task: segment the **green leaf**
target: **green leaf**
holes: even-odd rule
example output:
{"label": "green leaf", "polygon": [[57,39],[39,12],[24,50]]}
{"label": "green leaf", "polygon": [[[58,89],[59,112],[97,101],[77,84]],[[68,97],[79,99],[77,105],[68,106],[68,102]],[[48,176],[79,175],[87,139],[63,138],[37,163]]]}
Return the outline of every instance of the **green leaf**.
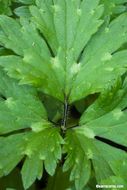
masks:
{"label": "green leaf", "polygon": [[[66,54],[66,50],[69,51],[72,47],[74,54],[75,60],[73,60],[73,65],[80,53],[85,46],[92,35],[93,34],[97,31],[98,28],[102,23],[101,19],[100,21],[99,19],[103,11],[103,7],[98,6],[99,1],[97,0],[91,1],[91,4],[89,4],[89,1],[84,1],[80,2],[79,0],[74,1],[63,1],[57,0],[59,1],[54,1],[54,22],[59,45],[62,48],[66,55],[64,56],[68,56],[68,54]],[[66,60],[69,61],[70,57]],[[80,36],[79,33],[78,33],[80,30]],[[86,30],[87,27],[87,32]]]}
{"label": "green leaf", "polygon": [[69,169],[72,169],[70,176],[70,180],[73,181],[74,179],[75,183],[76,189],[80,190],[81,189],[86,185],[90,177],[91,171],[91,166],[90,162],[85,155],[76,137],[75,138],[75,134],[71,132],[71,134],[69,131],[65,140],[64,150],[65,154],[67,152],[68,154],[66,158],[66,160],[64,164],[63,170],[66,171]]}
{"label": "green leaf", "polygon": [[[102,184],[105,185],[110,185],[111,187],[111,184],[113,189],[113,185],[115,189],[116,188],[120,189],[118,188],[126,189],[127,188],[127,184],[126,181],[121,178],[122,177],[111,176],[109,179],[105,180],[102,181]],[[104,189],[106,189],[105,187]]]}
{"label": "green leaf", "polygon": [[24,188],[26,189],[32,185],[36,178],[40,179],[43,173],[43,164],[44,164],[46,171],[51,175],[53,175],[58,161],[61,157],[61,148],[60,144],[64,142],[63,141],[59,134],[59,130],[51,128],[47,128],[40,132],[27,132],[19,134],[15,134],[8,137],[0,137],[0,144],[1,148],[0,155],[0,161],[1,167],[0,174],[1,176],[6,175],[15,167],[22,158],[26,155],[26,157],[22,170],[22,176]]}
{"label": "green leaf", "polygon": [[105,8],[104,12],[104,16],[114,16],[114,14],[119,14],[127,10],[126,9],[125,3],[127,3],[127,1],[125,0],[111,0],[109,1],[105,0],[101,0],[101,3],[103,3]]}
{"label": "green leaf", "polygon": [[109,139],[118,143],[126,146],[127,145],[126,140],[126,130],[127,114],[126,109],[124,112],[124,108],[125,110],[127,105],[126,99],[127,89],[127,85],[126,78],[124,82],[122,85],[121,81],[115,84],[113,88],[108,90],[101,95],[100,96],[93,105],[90,106],[82,116],[80,120],[80,125],[83,125],[88,128],[93,130],[94,133],[99,136]]}
{"label": "green leaf", "polygon": [[[72,91],[70,96],[73,101],[79,99],[80,99],[90,94],[97,92],[99,92],[111,85],[113,80],[116,79],[126,71],[127,62],[126,61],[127,52],[123,50],[124,51],[117,51],[126,41],[127,21],[126,17],[127,17],[126,13],[119,16],[119,17],[112,21],[108,27],[103,26],[99,32],[93,37],[87,47],[86,47],[81,60],[81,68],[78,74],[74,83]],[[84,86],[84,88],[81,87]]]}
{"label": "green leaf", "polygon": [[[23,190],[23,185],[22,184],[21,177],[19,169],[15,168],[17,169],[15,169],[7,176],[0,179],[0,186],[2,190],[5,190],[11,188],[9,189],[14,189],[18,190],[16,189]],[[14,179],[16,180],[11,180]]]}
{"label": "green leaf", "polygon": [[[77,61],[77,60],[80,55],[80,54],[92,36],[98,29],[98,28],[102,23],[103,22],[100,18],[103,11],[103,7],[98,5],[99,1],[98,0],[94,1],[93,2],[92,0],[90,5],[88,1],[82,1],[80,4],[80,1],[62,1],[58,0],[60,1],[54,1],[54,6],[53,4],[54,12],[54,20],[55,28],[59,46],[58,53],[56,57],[56,61],[58,59],[57,74],[59,69],[61,71],[58,73],[63,73],[63,76],[61,74],[61,81],[63,77],[64,84],[64,89],[66,96],[69,96],[72,87],[75,80],[75,78],[80,69],[80,63],[78,66]],[[63,68],[65,72],[62,72],[61,66]],[[94,14],[90,13],[94,10]]]}
{"label": "green leaf", "polygon": [[47,187],[46,186],[45,190],[60,190],[58,189],[65,190],[72,190],[72,188],[68,188],[73,186],[73,183],[70,182],[69,179],[70,172],[63,172],[61,167],[58,167],[56,170],[56,171],[54,175],[55,176],[49,177]]}
{"label": "green leaf", "polygon": [[36,0],[36,6],[30,6],[30,11],[32,15],[31,19],[24,18],[20,19],[20,22],[5,16],[0,16],[0,25],[2,30],[0,34],[0,41],[3,46],[14,51],[16,55],[0,57],[0,65],[2,65],[11,77],[19,79],[21,84],[29,84],[41,89],[44,93],[54,97],[63,102],[65,97],[67,98],[70,103],[85,97],[90,94],[103,91],[107,87],[111,86],[112,82],[124,73],[125,73],[127,65],[126,59],[127,51],[125,50],[119,51],[122,45],[127,42],[126,34],[127,30],[127,14],[122,14],[110,23],[106,23],[101,19],[104,8],[99,2],[99,0],[84,1],[74,0],[76,1],[62,1],[58,0],[52,2],[51,0],[45,1]]}
{"label": "green leaf", "polygon": [[83,124],[92,120],[98,118],[111,111],[115,108],[118,108],[122,110],[127,106],[126,96],[127,92],[127,84],[126,79],[123,84],[121,80],[122,79],[118,79],[118,80],[114,82],[114,84],[110,87],[106,89],[102,92],[97,100],[90,106],[88,108],[83,114],[80,120],[80,123]]}
{"label": "green leaf", "polygon": [[24,163],[22,170],[22,176],[23,182],[25,189],[26,189],[31,186],[36,179],[36,178],[41,179],[43,172],[43,164],[42,160],[39,160],[37,156],[36,158],[36,154],[35,156],[31,158],[27,158]]}
{"label": "green leaf", "polygon": [[[42,174],[43,165],[42,164],[44,163],[45,168],[47,172],[51,175],[53,175],[55,171],[57,164],[58,160],[60,160],[61,156],[61,149],[60,144],[64,142],[63,141],[59,134],[59,131],[56,129],[48,128],[50,129],[45,129],[44,131],[37,133],[32,133],[27,135],[26,138],[28,139],[26,149],[25,147],[24,154],[26,154],[28,156],[28,160],[25,161],[22,171],[23,181],[24,187],[27,188],[34,182],[35,178],[36,178],[40,179]],[[29,181],[27,177],[27,176],[29,175]],[[29,173],[30,169],[32,171]],[[30,174],[31,172],[31,176]]]}
{"label": "green leaf", "polygon": [[[52,66],[50,62],[51,60],[51,56],[47,46],[43,39],[40,37],[37,31],[33,25],[33,24],[29,23],[27,19],[22,19],[21,21],[23,26],[21,28],[21,25],[15,20],[11,18],[5,16],[1,16],[0,21],[1,26],[4,30],[5,34],[2,33],[0,36],[0,40],[6,47],[7,48],[11,49],[15,52],[20,56],[13,55],[7,56],[1,56],[0,59],[0,64],[6,68],[6,70],[10,76],[16,78],[21,79],[21,84],[32,84],[37,87],[41,89],[47,94],[51,95],[51,94],[59,99],[63,99],[63,95],[59,87],[57,78],[56,77],[53,70]],[[13,27],[13,31],[9,29]],[[6,36],[10,36],[9,38]],[[13,66],[16,65],[16,67]],[[30,33],[31,35],[28,34]]]}
{"label": "green leaf", "polygon": [[[19,169],[16,167],[9,175],[1,178],[0,181],[0,186],[2,190],[24,190],[22,183],[21,176]],[[36,188],[35,189],[35,184],[34,184],[27,190],[35,190]],[[13,180],[14,179],[16,180]]]}
{"label": "green leaf", "polygon": [[0,14],[5,14],[10,16],[12,13],[10,8],[11,2],[11,0],[0,0]]}
{"label": "green leaf", "polygon": [[35,2],[35,0],[18,0],[16,1],[20,2],[24,4],[29,4],[27,5],[31,4],[34,4]]}
{"label": "green leaf", "polygon": [[23,146],[22,148],[23,140],[23,135],[19,134],[14,136],[12,135],[8,137],[0,137],[0,151],[1,149],[0,154],[0,177],[8,175],[15,167],[20,161],[23,157],[22,150],[23,152]]}
{"label": "green leaf", "polygon": [[[76,128],[70,131],[68,131],[66,138],[66,142],[64,146],[65,152],[68,154],[64,165],[64,170],[72,169],[70,180],[71,179],[75,180],[75,185],[77,190],[79,189],[83,189],[83,188],[88,181],[90,177],[91,168],[90,167],[90,161],[92,161],[92,163],[96,176],[95,174],[97,181],[99,185],[102,180],[108,179],[111,176],[121,176],[121,178],[126,178],[123,173],[123,169],[125,165],[127,157],[126,153],[124,151],[114,148],[111,146],[101,142],[92,137],[92,138],[87,136],[89,135],[86,133],[85,127],[79,127],[81,128]],[[117,170],[117,165],[119,161],[119,170]]]}
{"label": "green leaf", "polygon": [[0,94],[2,98],[0,100],[0,134],[2,134],[15,131],[20,129],[32,127],[33,124],[38,122],[42,122],[42,127],[44,122],[46,126],[48,123],[46,124],[47,117],[46,112],[43,106],[37,97],[37,95],[35,89],[33,89],[27,86],[19,86],[17,82],[15,80],[11,79],[1,70],[0,71],[0,79],[1,77],[0,84]]}
{"label": "green leaf", "polygon": [[6,175],[10,173],[13,168],[20,162],[26,154],[26,159],[23,166],[22,173],[23,183],[26,190],[34,182],[36,178],[40,179],[42,175],[43,163],[45,168],[50,175],[54,174],[57,165],[57,161],[61,158],[61,148],[60,144],[64,143],[59,134],[59,130],[51,125],[48,121],[46,112],[42,104],[38,98],[35,90],[27,86],[20,86],[14,79],[10,79],[1,69],[0,74],[1,79],[0,84],[0,91],[1,95],[0,104],[0,134],[6,134],[0,137],[0,176]]}
{"label": "green leaf", "polygon": [[[109,139],[118,143],[118,144],[122,144],[126,146],[127,145],[126,138],[126,130],[127,114],[126,112],[122,112],[121,110],[116,108],[112,111],[108,113],[101,117],[91,121],[85,124],[88,128],[92,129],[96,135]],[[120,135],[117,135],[118,134]]]}
{"label": "green leaf", "polygon": [[[26,18],[20,21],[21,25],[13,19],[3,16],[2,15],[0,19],[0,23],[2,30],[0,37],[0,41],[5,47],[13,50],[17,54],[21,56],[19,57],[15,56],[3,57],[0,58],[0,64],[5,67],[11,77],[14,77],[20,79],[22,84],[31,84],[42,89],[44,93],[51,95],[63,101],[64,95],[69,93],[71,88],[71,82],[74,78],[77,72],[77,66],[76,62],[79,55],[83,48],[102,23],[102,20],[100,20],[101,15],[103,11],[103,7],[99,5],[99,0],[92,1],[89,8],[89,2],[87,1],[83,1],[80,7],[80,2],[78,1],[62,1],[54,2],[54,4],[50,1],[43,2],[39,1],[36,2],[37,6],[31,6],[30,9],[37,26],[44,35],[44,41],[40,36],[32,23],[34,21],[28,22]],[[83,26],[80,36],[83,40],[79,41],[78,32],[77,28],[81,28]],[[88,28],[88,32],[85,32],[85,28]],[[62,24],[62,21],[64,24],[67,20],[67,25]],[[14,70],[18,68],[18,73]],[[86,22],[83,21],[86,16]],[[65,45],[68,48],[65,51]],[[66,31],[63,34],[62,30]],[[77,43],[79,46],[77,49]],[[86,10],[89,9],[88,13]],[[51,47],[49,52],[49,47]],[[53,56],[51,60],[51,55]],[[12,62],[14,64],[9,64]],[[13,28],[13,31],[10,29]],[[67,75],[71,72],[71,74]]]}
{"label": "green leaf", "polygon": [[[13,7],[18,18],[0,15],[0,67],[0,108],[0,176],[7,176],[22,160],[22,167],[21,172],[24,189],[28,189],[36,180],[40,180],[43,175],[43,170],[47,172],[45,176],[50,175],[46,189],[54,189],[89,190],[94,188],[96,180],[98,184],[120,180],[121,183],[126,182],[127,177],[126,173],[127,167],[127,155],[125,151],[127,146],[127,130],[126,126],[127,122],[127,114],[126,110],[127,104],[127,81],[126,77],[127,65],[127,51],[126,47],[127,39],[127,13],[117,15],[125,10],[125,0],[112,0],[108,3],[104,0],[53,0],[15,0],[17,8]],[[86,99],[83,107],[78,105],[80,112],[85,111],[80,119],[75,117],[73,113],[76,101],[81,103]],[[12,3],[9,1],[0,1],[2,6],[2,13],[8,14],[9,7]],[[64,172],[58,169],[62,164]],[[63,127],[60,123],[66,123]],[[67,129],[63,132],[62,127]]]}
{"label": "green leaf", "polygon": [[15,14],[20,17],[27,17],[27,18],[31,16],[29,9],[27,6],[23,6],[16,8],[14,11]]}
{"label": "green leaf", "polygon": [[47,96],[40,92],[39,95],[39,96],[42,101],[44,106],[45,106],[48,116],[49,120],[54,121],[52,122],[57,122],[62,118],[63,114],[63,103],[54,98],[50,96]]}
{"label": "green leaf", "polygon": [[52,7],[53,5],[51,0],[43,1],[45,0],[37,0],[36,2],[36,6],[31,6],[30,9],[31,13],[33,17],[33,22],[34,20],[35,24],[40,31],[41,31],[45,38],[48,42],[50,46],[51,47],[53,52],[56,53],[58,47],[58,43],[56,35],[54,23],[53,18]]}
{"label": "green leaf", "polygon": [[[127,115],[126,111],[120,111],[125,108],[127,104],[126,99],[126,77],[123,83],[121,80],[115,82],[113,87],[103,92],[93,105],[90,106],[82,116],[80,120],[80,127],[73,129],[73,135],[76,135],[73,138],[78,139],[77,144],[79,143],[88,159],[91,159],[93,164],[96,178],[99,184],[104,181],[109,179],[111,176],[115,176],[116,178],[120,178],[126,181],[126,175],[124,174],[127,166],[126,163],[127,156],[125,152],[120,149],[119,145],[127,146],[126,138],[127,128],[126,130]],[[68,155],[69,151],[70,142],[67,141],[68,147]],[[71,130],[70,132],[70,136],[67,140],[72,138]],[[115,148],[111,147],[114,146],[113,142],[117,143]],[[72,144],[73,149],[75,147],[74,142]],[[100,141],[97,137],[101,137]],[[104,170],[100,170],[101,167]],[[106,139],[106,141],[103,140]]]}

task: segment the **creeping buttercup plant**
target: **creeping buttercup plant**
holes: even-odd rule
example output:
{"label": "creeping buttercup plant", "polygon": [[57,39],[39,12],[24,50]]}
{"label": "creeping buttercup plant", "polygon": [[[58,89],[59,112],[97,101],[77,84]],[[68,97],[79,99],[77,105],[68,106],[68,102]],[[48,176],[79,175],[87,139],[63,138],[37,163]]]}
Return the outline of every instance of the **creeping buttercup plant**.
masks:
{"label": "creeping buttercup plant", "polygon": [[[17,165],[21,168],[21,172],[23,187],[17,187],[17,190],[22,189],[28,189],[33,183],[32,189],[39,189],[36,185],[37,179],[45,183],[45,190],[92,190],[96,189],[96,184],[119,184],[123,185],[123,189],[127,189],[127,114],[126,110],[127,106],[127,80],[126,76],[127,68],[127,25],[126,0],[113,0],[109,2],[105,0],[38,0],[34,1],[30,0],[16,0],[16,8],[13,6],[11,16],[3,15],[6,11],[0,15],[0,120],[0,177],[6,176],[5,181]],[[12,176],[13,181],[16,170]],[[14,187],[8,185],[8,189]],[[2,183],[0,189],[3,188]]]}

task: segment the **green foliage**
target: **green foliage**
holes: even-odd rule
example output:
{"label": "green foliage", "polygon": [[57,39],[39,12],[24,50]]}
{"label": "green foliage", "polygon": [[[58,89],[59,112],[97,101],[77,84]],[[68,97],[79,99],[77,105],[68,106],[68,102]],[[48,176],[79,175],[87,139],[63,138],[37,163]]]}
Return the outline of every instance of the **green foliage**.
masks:
{"label": "green foliage", "polygon": [[126,4],[127,2],[127,0],[109,0],[111,1],[105,0],[101,0],[101,1],[104,5],[105,7],[104,16],[113,16],[121,13],[127,10]]}
{"label": "green foliage", "polygon": [[[68,190],[90,190],[95,189],[96,184],[116,184],[120,183],[124,185],[124,189],[127,189],[127,153],[127,134],[127,114],[126,110],[127,104],[127,81],[126,77],[127,65],[127,25],[126,0],[109,1],[101,0],[53,0],[17,0],[12,2],[0,1],[1,5],[0,9],[1,13],[0,18],[0,124],[0,177],[2,177],[0,183],[2,190],[9,188],[17,188],[17,185],[8,183],[4,186],[4,178],[8,180],[11,175],[12,170],[17,171],[20,163],[21,174],[23,185],[19,179],[19,190],[31,188],[36,189],[39,180],[45,181],[46,185],[42,187],[46,190],[55,190],[59,189]],[[11,14],[7,12],[10,10]]]}
{"label": "green foliage", "polygon": [[18,16],[27,17],[27,18],[31,16],[30,13],[29,8],[28,10],[28,6],[21,6],[17,8],[14,10],[14,13]]}
{"label": "green foliage", "polygon": [[55,175],[49,178],[47,186],[45,190],[59,190],[59,189],[63,190],[71,188],[73,185],[74,184],[70,182],[69,179],[70,172],[63,172],[61,168],[59,166],[56,170]]}
{"label": "green foliage", "polygon": [[0,0],[0,14],[4,14],[11,15],[12,13],[10,8],[11,2],[11,0]]}
{"label": "green foliage", "polygon": [[[17,168],[13,170],[8,176],[4,177],[3,176],[0,180],[0,186],[2,190],[6,189],[7,190],[24,190],[22,183],[21,176],[19,169],[17,169]],[[34,184],[28,189],[31,190],[35,190],[35,186]]]}

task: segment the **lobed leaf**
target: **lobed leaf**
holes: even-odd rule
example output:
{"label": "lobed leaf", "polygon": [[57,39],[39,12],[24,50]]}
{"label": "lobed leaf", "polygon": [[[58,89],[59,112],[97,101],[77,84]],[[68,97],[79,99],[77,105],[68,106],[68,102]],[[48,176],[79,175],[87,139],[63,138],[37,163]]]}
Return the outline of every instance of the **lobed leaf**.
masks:
{"label": "lobed leaf", "polygon": [[127,104],[126,100],[127,86],[126,80],[125,79],[124,83],[120,80],[122,79],[118,79],[118,80],[114,82],[114,84],[110,87],[106,89],[102,92],[97,100],[90,106],[88,108],[82,115],[80,121],[81,125],[83,122],[83,124],[92,120],[98,118],[111,111],[115,108],[121,109],[122,110],[126,109]]}
{"label": "lobed leaf", "polygon": [[58,160],[60,160],[61,156],[61,148],[60,144],[64,142],[63,141],[59,134],[58,130],[50,127],[50,128],[43,129],[43,131],[37,132],[38,131],[24,132],[25,133],[11,135],[7,137],[0,137],[0,145],[1,149],[0,154],[0,176],[7,175],[22,159],[25,155],[27,155],[26,156],[21,173],[22,173],[23,184],[25,189],[26,189],[31,186],[36,179],[36,178],[40,179],[42,177],[43,171],[43,164],[44,164],[46,171],[51,175],[53,175],[55,171]]}
{"label": "lobed leaf", "polygon": [[8,133],[11,132],[16,131],[20,129],[24,129],[33,126],[31,125],[37,122],[41,122],[45,121],[46,126],[47,125],[49,124],[46,124],[47,117],[45,109],[37,97],[35,89],[25,86],[19,86],[17,82],[17,81],[14,80],[9,78],[1,69],[0,72],[0,79],[1,77],[0,84],[0,97],[1,95],[0,104],[0,134]]}
{"label": "lobed leaf", "polygon": [[35,89],[31,88],[27,86],[20,86],[14,79],[10,79],[1,69],[0,74],[1,79],[0,84],[0,91],[1,95],[0,104],[0,134],[3,136],[0,136],[0,176],[6,175],[10,173],[13,168],[26,156],[26,158],[22,170],[22,175],[24,187],[26,189],[33,184],[36,178],[40,179],[42,175],[43,163],[44,163],[45,168],[50,175],[53,175],[58,161],[61,157],[61,148],[60,144],[64,143],[59,134],[59,130],[57,128],[53,128],[51,124],[48,121],[47,115],[45,109],[40,101],[37,97],[37,93],[36,93]]}
{"label": "lobed leaf", "polygon": [[[45,93],[59,99],[59,100],[64,101],[64,96],[68,97],[70,103],[80,99],[92,93],[100,92],[112,84],[112,82],[124,73],[125,73],[127,64],[126,59],[127,54],[126,50],[120,51],[119,49],[126,42],[127,22],[127,17],[126,13],[119,16],[108,24],[102,22],[105,22],[101,18],[103,11],[103,5],[100,4],[99,0],[91,0],[91,4],[89,1],[81,1],[77,0],[73,1],[49,1],[44,1],[37,0],[35,5],[30,6],[30,10],[32,17],[29,22],[26,18],[20,19],[20,23],[13,19],[5,16],[0,16],[0,23],[2,30],[0,36],[0,43],[6,47],[13,50],[18,55],[13,55],[0,58],[0,63],[6,70],[11,77],[20,79],[21,84],[30,84],[35,86],[40,89]],[[36,30],[40,30],[41,34]]]}
{"label": "lobed leaf", "polygon": [[[126,148],[127,144],[126,137],[127,130],[126,129],[127,118],[126,107],[126,79],[124,80],[127,68],[127,52],[126,48],[127,38],[127,14],[125,13],[117,17],[106,22],[104,16],[107,15],[106,8],[109,16],[111,16],[114,9],[108,10],[107,2],[103,0],[82,0],[84,1],[76,0],[52,0],[43,0],[29,1],[19,0],[26,5],[17,9],[18,13],[22,18],[16,19],[2,15],[0,17],[0,44],[2,47],[0,50],[0,64],[7,73],[7,75],[0,67],[0,150],[0,176],[7,175],[24,158],[24,162],[21,173],[25,190],[37,179],[41,178],[43,174],[43,167],[52,176],[62,155],[61,146],[63,144],[64,153],[67,155],[64,165],[64,171],[71,170],[70,180],[75,181],[75,185],[72,189],[82,190],[83,188],[90,189],[89,184],[91,176],[94,172],[98,183],[109,182],[113,179],[122,179],[126,182],[126,177],[125,172],[127,168],[126,160],[127,156],[125,152],[119,149],[119,146]],[[47,120],[56,117],[61,119],[61,115],[47,115],[46,111],[41,101],[38,96],[39,91],[62,102],[66,102],[67,107],[75,102],[84,98],[89,95],[98,93],[100,95],[96,101],[83,113],[79,122],[79,126],[69,128],[67,125],[67,131],[65,135],[65,145],[58,129]],[[120,0],[112,1],[118,8],[122,9],[121,4],[126,1]],[[31,17],[26,17],[30,10]],[[116,147],[112,147],[114,142]],[[18,83],[15,79],[19,79]]]}
{"label": "lobed leaf", "polygon": [[[96,33],[86,48],[82,56],[81,63],[81,68],[79,73],[78,74],[74,83],[72,91],[70,96],[73,101],[84,97],[89,94],[95,93],[96,92],[100,92],[112,84],[112,81],[122,75],[126,70],[127,63],[126,62],[126,50],[120,51],[117,50],[126,42],[126,37],[127,23],[126,14],[123,14],[111,22],[108,28],[104,26],[101,29],[98,33]],[[83,85],[86,88],[82,88]]]}
{"label": "lobed leaf", "polygon": [[[19,55],[1,56],[0,59],[0,64],[6,68],[6,70],[10,76],[16,78],[21,79],[21,83],[24,84],[32,84],[37,87],[44,90],[43,91],[47,94],[51,94],[59,99],[63,99],[63,95],[58,85],[57,86],[58,81],[54,73],[51,62],[50,63],[51,58],[50,53],[46,44],[42,38],[41,38],[33,25],[33,24],[28,23],[30,22],[26,19],[21,19],[22,24],[22,28],[19,23],[15,20],[11,18],[5,16],[1,16],[0,22],[2,27],[4,28],[5,34],[0,35],[0,40],[6,47],[7,48],[11,49],[16,53]],[[13,31],[10,30],[10,28],[13,28]],[[16,65],[16,67],[13,66]],[[53,84],[51,85],[48,84]]]}
{"label": "lobed leaf", "polygon": [[[86,132],[85,127],[81,127],[83,128],[78,128],[68,132],[66,138],[66,142],[64,146],[67,157],[64,165],[64,169],[65,171],[69,169],[71,169],[70,181],[71,180],[75,180],[75,183],[76,189],[83,189],[90,178],[91,168],[91,161],[93,166],[93,167],[98,184],[101,184],[102,181],[106,179],[110,178],[110,176],[119,176],[124,179],[126,178],[123,172],[125,165],[127,157],[126,153],[124,151],[111,147],[111,146],[97,140],[94,137],[90,138]],[[119,162],[119,170],[116,169],[118,164]]]}

